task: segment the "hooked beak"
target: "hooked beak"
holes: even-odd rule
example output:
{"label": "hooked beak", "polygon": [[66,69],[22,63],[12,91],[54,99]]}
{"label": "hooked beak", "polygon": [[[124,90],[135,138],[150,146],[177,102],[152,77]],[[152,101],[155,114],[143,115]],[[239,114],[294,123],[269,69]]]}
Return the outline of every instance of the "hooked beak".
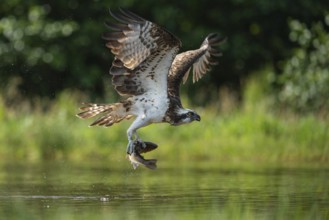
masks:
{"label": "hooked beak", "polygon": [[199,121],[201,121],[201,117],[197,114],[194,115],[194,120]]}

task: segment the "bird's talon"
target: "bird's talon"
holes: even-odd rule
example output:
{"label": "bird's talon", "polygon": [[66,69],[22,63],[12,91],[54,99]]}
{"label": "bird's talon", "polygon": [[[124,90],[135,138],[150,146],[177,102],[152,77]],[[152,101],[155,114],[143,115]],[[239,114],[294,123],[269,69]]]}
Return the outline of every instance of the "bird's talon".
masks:
{"label": "bird's talon", "polygon": [[130,155],[135,151],[135,147],[134,142],[130,141],[129,142],[127,146],[127,154]]}

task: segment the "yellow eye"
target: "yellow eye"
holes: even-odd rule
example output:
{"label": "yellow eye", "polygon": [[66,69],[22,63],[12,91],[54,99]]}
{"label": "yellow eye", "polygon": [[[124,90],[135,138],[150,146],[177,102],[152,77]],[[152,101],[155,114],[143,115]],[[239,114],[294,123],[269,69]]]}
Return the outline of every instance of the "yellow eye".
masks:
{"label": "yellow eye", "polygon": [[191,117],[193,115],[192,112],[188,112],[187,115],[189,117]]}

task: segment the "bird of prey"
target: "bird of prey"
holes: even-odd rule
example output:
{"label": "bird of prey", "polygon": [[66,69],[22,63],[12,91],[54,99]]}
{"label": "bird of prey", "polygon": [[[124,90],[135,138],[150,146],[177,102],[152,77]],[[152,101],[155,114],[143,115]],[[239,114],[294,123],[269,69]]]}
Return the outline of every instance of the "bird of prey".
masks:
{"label": "bird of prey", "polygon": [[140,154],[156,149],[157,145],[151,142],[146,142],[141,139],[137,133],[139,128],[155,123],[159,123],[166,122],[172,125],[180,125],[189,123],[195,121],[200,121],[200,116],[194,111],[183,107],[180,98],[180,85],[186,82],[191,71],[193,75],[193,83],[198,81],[201,78],[209,71],[211,67],[217,64],[217,59],[221,54],[216,47],[225,40],[219,34],[213,33],[209,34],[198,49],[184,52],[178,54],[181,44],[180,40],[174,35],[158,25],[143,18],[127,10],[121,9],[116,12],[109,11],[111,15],[117,22],[106,22],[106,26],[112,31],[104,34],[103,38],[107,41],[106,45],[115,56],[110,69],[110,73],[112,76],[112,83],[115,89],[120,95],[126,98],[118,103],[110,104],[100,104],[86,103],[79,109],[83,111],[76,115],[81,118],[88,118],[96,116],[101,116],[89,126],[110,126],[125,119],[136,118],[127,131],[128,141],[127,154],[135,170],[139,165],[143,165],[151,169],[156,169],[156,159],[146,159]]}

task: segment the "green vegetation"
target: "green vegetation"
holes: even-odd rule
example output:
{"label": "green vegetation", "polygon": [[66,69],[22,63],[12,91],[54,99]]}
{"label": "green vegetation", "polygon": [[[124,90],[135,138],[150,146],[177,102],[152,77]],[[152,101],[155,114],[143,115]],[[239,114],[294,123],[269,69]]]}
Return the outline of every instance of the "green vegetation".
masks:
{"label": "green vegetation", "polygon": [[209,75],[196,85],[191,86],[189,81],[183,89],[183,94],[189,94],[190,106],[207,106],[197,109],[202,117],[202,122],[174,128],[164,124],[150,126],[140,130],[143,139],[159,144],[159,149],[149,155],[169,160],[215,160],[237,162],[242,161],[292,163],[307,162],[328,163],[329,158],[328,101],[329,87],[328,58],[329,46],[327,1],[302,0],[297,2],[281,1],[234,1],[217,1],[210,4],[200,1],[192,0],[187,3],[166,1],[158,2],[147,0],[141,1],[129,0],[111,4],[100,1],[89,1],[82,4],[74,0],[60,0],[46,3],[40,0],[32,0],[27,3],[22,0],[5,0],[1,6],[0,11],[4,16],[0,18],[0,159],[18,159],[32,161],[66,158],[71,160],[120,159],[125,157],[127,122],[108,128],[87,128],[89,122],[80,120],[74,116],[78,111],[78,102],[87,101],[112,102],[118,98],[116,92],[109,87],[109,77],[106,73],[112,58],[100,37],[107,30],[103,23],[110,18],[108,8],[115,10],[120,7],[128,8],[144,17],[161,25],[177,35],[182,41],[184,50],[197,47],[209,32],[219,32],[228,37],[227,43],[221,47],[224,55]]}
{"label": "green vegetation", "polygon": [[[225,104],[232,107],[218,107],[216,103],[205,108],[196,107],[203,120],[199,123],[194,123],[184,126],[172,127],[167,124],[156,124],[140,130],[140,134],[143,139],[159,144],[159,148],[145,157],[155,157],[163,161],[174,160],[189,161],[218,160],[223,163],[230,162],[244,162],[257,163],[261,162],[274,163],[294,163],[309,162],[323,164],[328,164],[329,158],[329,120],[325,117],[321,118],[311,114],[302,116],[287,112],[281,112],[275,111],[264,90],[264,80],[258,77],[250,80],[246,83],[244,104],[238,107],[232,103]],[[60,94],[54,102],[50,102],[48,109],[44,110],[44,102],[36,106],[31,110],[22,102],[16,106],[6,107],[4,101],[0,102],[0,159],[15,159],[35,161],[54,159],[85,160],[121,160],[125,158],[126,138],[126,130],[131,122],[127,121],[108,128],[98,127],[87,128],[90,121],[81,120],[74,116],[78,111],[79,101],[88,101],[77,92],[66,91]],[[227,94],[217,102],[222,103],[229,102],[231,97]]]}
{"label": "green vegetation", "polygon": [[[3,0],[0,9],[0,130],[0,216],[9,219],[162,219],[328,219],[329,115],[329,31],[328,0],[273,1],[269,0],[187,1],[156,1],[148,0],[92,1],[62,0],[51,1],[33,0]],[[159,159],[159,172],[154,173],[146,169],[132,170],[125,153],[127,142],[126,131],[132,121],[125,121],[109,128],[97,127],[88,128],[92,120],[85,121],[75,117],[81,102],[111,103],[119,100],[118,95],[110,85],[110,77],[107,73],[113,57],[100,36],[107,31],[103,23],[111,19],[107,9],[116,10],[120,7],[127,8],[175,33],[183,42],[183,51],[198,47],[208,33],[219,32],[228,38],[227,42],[220,47],[224,56],[219,59],[219,64],[198,83],[192,86],[190,80],[182,89],[184,106],[196,110],[203,120],[188,125],[172,127],[168,124],[155,124],[139,130],[141,139],[159,144],[159,148],[144,157]]]}
{"label": "green vegetation", "polygon": [[329,34],[326,30],[329,26],[329,14],[324,18],[325,24],[319,21],[315,23],[309,29],[307,25],[296,20],[292,20],[290,23],[291,30],[290,37],[292,41],[297,43],[298,47],[295,49],[294,54],[288,61],[284,69],[283,74],[277,77],[277,83],[281,85],[281,89],[277,94],[278,102],[296,111],[303,112],[312,112],[327,113],[327,109],[329,108],[329,60],[327,56],[329,53]]}
{"label": "green vegetation", "polygon": [[107,9],[117,10],[120,6],[126,8],[164,27],[179,37],[182,41],[184,50],[193,49],[199,46],[207,34],[213,32],[218,32],[228,37],[227,43],[221,47],[224,55],[219,61],[220,65],[215,67],[214,72],[220,73],[210,75],[195,86],[188,87],[189,94],[196,94],[192,98],[197,102],[213,101],[208,99],[197,99],[201,87],[209,94],[209,89],[227,84],[239,89],[240,82],[247,75],[251,74],[267,65],[272,65],[276,75],[283,71],[282,63],[289,59],[295,46],[289,39],[289,20],[297,20],[309,27],[314,22],[324,23],[323,18],[328,11],[328,5],[327,0],[302,0],[296,1],[246,0],[206,1],[193,0],[181,1],[125,0],[117,1],[96,1],[58,0],[54,1],[32,0],[2,0],[0,11],[1,16],[0,21],[0,91],[13,77],[19,77],[21,81],[19,89],[22,94],[27,97],[43,96],[49,98],[54,98],[55,94],[67,89],[75,89],[87,91],[93,97],[104,97],[108,83],[104,84],[104,78],[112,60],[109,50],[104,46],[105,42],[101,39],[101,35],[108,30],[103,23],[111,19]]}

